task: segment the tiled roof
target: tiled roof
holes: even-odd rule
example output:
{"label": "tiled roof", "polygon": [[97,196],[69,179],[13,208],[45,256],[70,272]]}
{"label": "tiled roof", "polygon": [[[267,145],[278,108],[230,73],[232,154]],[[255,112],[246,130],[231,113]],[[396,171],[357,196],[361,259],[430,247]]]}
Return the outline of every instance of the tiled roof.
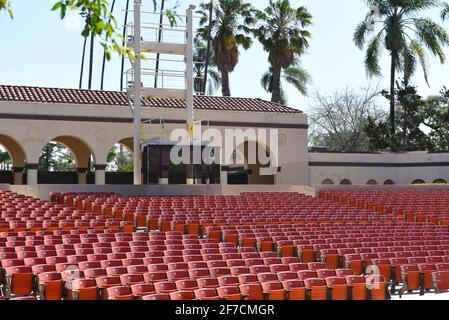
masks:
{"label": "tiled roof", "polygon": [[[126,93],[113,91],[85,90],[72,89],[50,88],[20,86],[0,85],[0,101],[36,102],[45,103],[79,104],[90,105],[128,106]],[[260,99],[224,97],[204,96],[195,96],[194,101],[194,107],[198,109],[205,110],[239,111],[254,112],[287,113],[300,113],[302,111]],[[185,103],[183,100],[171,99],[143,99],[143,107],[168,108],[185,108]]]}

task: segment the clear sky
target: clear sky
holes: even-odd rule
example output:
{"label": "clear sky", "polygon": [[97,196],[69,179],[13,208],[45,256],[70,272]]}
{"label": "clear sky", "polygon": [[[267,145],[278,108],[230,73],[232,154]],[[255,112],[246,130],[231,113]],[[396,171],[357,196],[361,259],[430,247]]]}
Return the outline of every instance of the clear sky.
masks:
{"label": "clear sky", "polygon": [[[57,0],[13,0],[14,4],[15,19],[11,21],[5,12],[0,15],[0,84],[7,84],[74,88],[78,87],[83,39],[80,34],[82,23],[75,14],[65,21],[61,21],[58,14],[49,10]],[[367,85],[370,80],[366,77],[363,61],[364,53],[355,47],[352,40],[354,28],[367,12],[367,8],[361,0],[290,0],[293,6],[305,5],[313,15],[314,25],[311,29],[313,36],[310,49],[302,59],[302,65],[309,71],[313,78],[313,84],[310,89],[311,93],[315,91],[328,92],[347,87],[362,87]],[[256,41],[250,50],[241,52],[240,62],[231,77],[232,96],[271,98],[260,86],[260,76],[268,69],[267,55]],[[429,53],[430,81],[430,89],[425,83],[422,72],[418,72],[412,81],[417,84],[422,95],[437,94],[444,84],[449,86],[449,63],[442,66]],[[119,59],[115,56],[107,65],[105,89],[118,90],[120,72]],[[286,86],[290,105],[306,111],[313,102],[311,98],[304,98],[292,88]],[[99,89],[101,61],[104,52],[97,45],[94,78],[94,89]],[[380,79],[381,88],[388,88],[388,57],[385,53],[382,62],[385,77]],[[122,22],[126,0],[117,0],[117,19]],[[188,4],[199,4],[198,0],[185,1],[179,0],[180,5],[179,12],[183,15]],[[264,0],[251,1],[256,7],[263,9],[269,2]],[[152,11],[152,0],[143,0],[145,10]],[[438,12],[433,12],[428,14],[440,23]],[[174,4],[176,0],[170,0],[167,5]],[[449,29],[449,21],[444,24]],[[376,84],[379,80],[373,79]]]}

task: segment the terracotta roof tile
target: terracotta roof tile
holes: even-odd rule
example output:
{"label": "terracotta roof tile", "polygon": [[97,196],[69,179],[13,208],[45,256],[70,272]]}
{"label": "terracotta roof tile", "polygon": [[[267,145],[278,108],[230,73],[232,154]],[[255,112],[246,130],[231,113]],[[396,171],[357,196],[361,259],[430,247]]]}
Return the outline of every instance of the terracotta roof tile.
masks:
{"label": "terracotta roof tile", "polygon": [[[92,105],[126,106],[128,105],[126,93],[122,92],[110,91],[68,89],[18,86],[0,85],[0,101],[38,102],[47,103],[81,104]],[[260,99],[224,97],[204,96],[194,96],[194,107],[201,110],[245,111],[250,112],[289,113],[300,113],[302,111]],[[175,99],[143,99],[143,107],[166,108],[185,108],[184,101]]]}

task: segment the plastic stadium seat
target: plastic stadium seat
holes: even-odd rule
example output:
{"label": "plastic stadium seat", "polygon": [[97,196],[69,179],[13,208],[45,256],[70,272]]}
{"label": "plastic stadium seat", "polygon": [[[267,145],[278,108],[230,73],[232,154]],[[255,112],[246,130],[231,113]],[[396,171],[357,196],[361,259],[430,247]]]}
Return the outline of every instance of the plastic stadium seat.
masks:
{"label": "plastic stadium seat", "polygon": [[270,271],[271,272],[276,273],[290,271],[290,269],[288,265],[282,264],[274,264],[269,267]]}
{"label": "plastic stadium seat", "polygon": [[304,280],[310,278],[316,278],[317,276],[316,271],[308,270],[297,271],[298,279],[300,280]]}
{"label": "plastic stadium seat", "polygon": [[346,281],[349,287],[349,291],[350,299],[353,300],[367,300],[368,298],[368,291],[365,277],[361,276],[353,275],[355,276],[348,276],[346,277]]}
{"label": "plastic stadium seat", "polygon": [[169,293],[171,301],[172,300],[179,300],[183,301],[190,300],[195,300],[195,295],[193,291],[177,291]]}
{"label": "plastic stadium seat", "polygon": [[121,275],[120,278],[121,284],[124,286],[131,286],[135,284],[143,283],[145,281],[144,278],[143,274],[124,274],[126,275]]}
{"label": "plastic stadium seat", "polygon": [[161,293],[163,294],[153,294],[147,295],[142,297],[142,300],[170,300],[170,298],[169,294],[165,294]]}
{"label": "plastic stadium seat", "polygon": [[218,294],[221,299],[226,300],[242,300],[243,298],[241,293],[240,292],[239,287],[235,286],[228,286],[224,287],[219,287],[216,289]]}
{"label": "plastic stadium seat", "polygon": [[8,294],[14,296],[22,296],[31,295],[33,291],[33,286],[34,282],[33,275],[31,267],[23,266],[14,266],[5,268],[6,274],[6,279],[8,291]]}
{"label": "plastic stadium seat", "polygon": [[147,283],[153,283],[167,280],[167,277],[166,272],[160,271],[162,272],[148,272],[143,274],[144,278],[144,281]]}
{"label": "plastic stadium seat", "polygon": [[108,300],[134,300],[134,296],[133,296],[130,288],[126,286],[115,286],[117,287],[112,287],[107,289],[107,294]]}
{"label": "plastic stadium seat", "polygon": [[344,277],[354,275],[354,273],[352,269],[336,269],[335,272],[336,270],[336,275],[339,277]]}
{"label": "plastic stadium seat", "polygon": [[106,300],[107,298],[107,292],[106,290],[111,287],[120,286],[121,286],[121,282],[119,277],[115,276],[103,276],[105,277],[100,277],[95,279],[96,284],[99,290],[99,294],[102,300]]}
{"label": "plastic stadium seat", "polygon": [[348,300],[349,298],[349,289],[345,278],[343,277],[329,277],[325,279],[327,285],[331,290],[331,300]]}
{"label": "plastic stadium seat", "polygon": [[39,294],[42,300],[61,300],[63,296],[63,282],[59,273],[53,272],[49,272],[38,275]]}
{"label": "plastic stadium seat", "polygon": [[437,263],[436,266],[437,271],[449,271],[449,263]]}
{"label": "plastic stadium seat", "polygon": [[433,284],[432,273],[437,271],[436,266],[435,264],[427,263],[425,264],[419,264],[418,267],[420,273],[421,289],[421,294],[424,294],[424,291],[432,289],[434,287]]}
{"label": "plastic stadium seat", "polygon": [[328,298],[328,288],[324,279],[314,278],[308,278],[303,281],[307,290],[306,293],[307,298],[308,296],[308,300],[327,300]]}
{"label": "plastic stadium seat", "polygon": [[264,296],[262,288],[260,284],[258,283],[249,283],[245,284],[241,284],[239,287],[241,293],[245,300],[255,301],[260,300],[264,300]]}
{"label": "plastic stadium seat", "polygon": [[286,272],[281,272],[277,273],[277,277],[279,281],[294,280],[298,279],[298,276],[296,272],[290,271],[284,271]]}
{"label": "plastic stadium seat", "polygon": [[154,294],[155,292],[154,285],[152,284],[147,283],[145,284],[135,284],[130,286],[132,294],[135,298],[140,299],[145,296],[147,295]]}
{"label": "plastic stadium seat", "polygon": [[345,263],[345,267],[354,271],[355,275],[359,275],[363,274],[364,270],[364,263],[360,255],[358,254],[349,254],[344,256]]}
{"label": "plastic stadium seat", "polygon": [[400,297],[404,292],[408,291],[410,292],[415,290],[419,290],[421,286],[420,283],[420,276],[419,269],[417,265],[403,265],[399,268],[401,269],[402,278],[402,282],[405,286],[399,291]]}
{"label": "plastic stadium seat", "polygon": [[197,283],[199,288],[216,288],[219,286],[217,278],[209,277],[205,277],[207,278],[201,278],[197,279]]}
{"label": "plastic stadium seat", "polygon": [[253,274],[246,274],[238,276],[239,282],[241,284],[259,283],[259,281],[257,275]]}
{"label": "plastic stadium seat", "polygon": [[386,300],[390,299],[390,295],[388,289],[387,283],[383,275],[369,275],[365,277],[368,290],[369,290],[370,296],[372,300]]}
{"label": "plastic stadium seat", "polygon": [[175,282],[177,290],[185,290],[192,291],[198,289],[198,285],[196,281],[191,279],[186,279],[188,280],[179,280]]}
{"label": "plastic stadium seat", "polygon": [[160,281],[162,282],[158,282],[154,283],[154,285],[156,293],[170,293],[176,291],[178,291],[177,290],[175,282],[169,281]]}
{"label": "plastic stadium seat", "polygon": [[214,288],[204,288],[200,289],[194,290],[194,292],[196,299],[201,300],[220,300],[220,297],[216,289]]}
{"label": "plastic stadium seat", "polygon": [[336,249],[325,249],[321,250],[321,260],[326,264],[329,269],[336,269],[340,267],[340,264],[338,252]]}
{"label": "plastic stadium seat", "polygon": [[320,269],[316,271],[318,278],[325,279],[329,277],[333,277],[337,276],[336,273],[337,272],[333,269]]}
{"label": "plastic stadium seat", "polygon": [[282,285],[286,292],[286,298],[289,300],[305,300],[306,298],[306,288],[304,284],[304,281],[300,280],[288,280],[282,282]]}
{"label": "plastic stadium seat", "polygon": [[288,265],[290,266],[289,267],[290,271],[296,272],[306,270],[308,270],[308,267],[306,263],[292,263]]}
{"label": "plastic stadium seat", "polygon": [[99,291],[94,279],[77,279],[72,282],[72,300],[98,300],[99,296]]}
{"label": "plastic stadium seat", "polygon": [[444,293],[449,291],[449,271],[440,271],[432,273],[434,287],[436,292],[439,293]]}
{"label": "plastic stadium seat", "polygon": [[262,287],[265,300],[285,300],[286,298],[286,292],[281,283],[282,282],[276,281],[271,281],[273,282],[268,282],[262,283]]}
{"label": "plastic stadium seat", "polygon": [[374,259],[372,260],[373,266],[374,266],[378,268],[378,272],[384,277],[387,282],[390,282],[393,277],[392,276],[392,269],[391,264],[389,259]]}

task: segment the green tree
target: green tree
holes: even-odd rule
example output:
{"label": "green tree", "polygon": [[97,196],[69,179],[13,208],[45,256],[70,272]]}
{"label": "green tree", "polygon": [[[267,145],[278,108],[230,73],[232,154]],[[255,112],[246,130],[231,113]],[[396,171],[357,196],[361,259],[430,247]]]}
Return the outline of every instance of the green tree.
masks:
{"label": "green tree", "polygon": [[[269,5],[264,11],[258,11],[256,15],[261,24],[254,31],[255,36],[269,54],[268,58],[272,75],[269,87],[272,97],[271,101],[280,103],[282,99],[282,88],[281,84],[282,70],[286,76],[296,74],[290,80],[304,80],[304,74],[303,69],[296,68],[288,70],[289,68],[294,67],[296,62],[309,46],[309,41],[311,34],[306,28],[312,25],[312,17],[304,6],[295,9],[291,7],[289,0],[270,0]],[[303,81],[298,82],[292,81],[301,85],[297,88],[303,90]]]}
{"label": "green tree", "polygon": [[76,163],[72,156],[70,151],[64,146],[58,143],[54,142],[50,142],[45,145],[41,153],[39,160],[39,166],[37,170],[47,172],[52,171],[56,172],[67,171],[74,171],[76,168]]}
{"label": "green tree", "polygon": [[[221,75],[223,96],[231,96],[229,78],[229,74],[233,72],[239,60],[240,53],[239,48],[242,47],[246,50],[250,48],[252,44],[252,39],[248,35],[251,31],[250,27],[255,23],[254,10],[252,6],[242,0],[218,0],[218,4],[214,6],[213,11],[212,20],[209,24],[209,10],[212,3],[201,3],[200,8],[197,12],[200,16],[199,27],[197,31],[200,39],[206,41],[211,37],[211,44],[214,52],[213,57],[213,61],[217,67]],[[209,25],[211,31],[209,36]]]}
{"label": "green tree", "polygon": [[[302,95],[306,96],[308,93],[308,86],[311,82],[311,77],[309,73],[303,68],[299,65],[293,65],[282,71],[281,78],[287,83],[294,86]],[[268,71],[264,73],[261,79],[261,84],[265,91],[272,93],[273,89],[273,79],[274,79],[272,66]],[[280,91],[280,98],[278,102],[279,103],[286,105],[288,101],[286,92],[283,90],[282,81],[279,87]]]}
{"label": "green tree", "polygon": [[110,150],[107,157],[108,169],[112,171],[121,172],[133,172],[133,158],[131,154],[124,146],[120,144],[116,144]]}
{"label": "green tree", "polygon": [[8,152],[4,150],[0,147],[0,170],[9,170],[9,169],[11,165],[11,160],[10,156]]}
{"label": "green tree", "polygon": [[447,20],[445,19],[449,18],[449,3],[445,2],[443,4],[442,3],[443,9],[441,13],[441,17],[443,20]]}
{"label": "green tree", "polygon": [[11,1],[9,0],[0,0],[0,13],[2,10],[6,10],[11,18],[13,18],[13,12],[11,8]]}
{"label": "green tree", "polygon": [[[443,49],[449,42],[449,36],[445,29],[430,19],[423,17],[429,10],[440,6],[440,1],[432,0],[364,0],[370,6],[376,8],[368,14],[366,19],[358,25],[354,34],[354,41],[357,47],[361,49],[366,48],[365,64],[368,76],[379,76],[381,72],[380,61],[382,49],[386,49],[390,57],[390,123],[391,137],[395,137],[395,100],[394,96],[396,77],[397,73],[402,73],[407,83],[414,74],[419,63],[422,67],[426,81],[428,81],[428,75],[426,53],[426,49],[439,58],[440,63],[444,63],[446,59]],[[379,17],[372,15],[375,10],[379,11]],[[379,28],[374,28],[373,23],[379,25]],[[373,36],[368,41],[368,36]]]}
{"label": "green tree", "polygon": [[445,86],[438,96],[433,96],[426,98],[425,105],[423,112],[423,124],[430,129],[429,137],[434,151],[449,151],[449,91]]}
{"label": "green tree", "polygon": [[[425,100],[418,94],[416,86],[410,84],[404,80],[397,83],[394,93],[397,116],[395,119],[395,125],[397,128],[393,137],[389,123],[382,120],[378,121],[369,118],[365,130],[370,140],[370,146],[371,150],[376,151],[389,149],[396,152],[432,150],[433,146],[429,137],[422,129],[422,125],[424,121]],[[383,91],[383,96],[388,100],[392,100],[389,93]]]}

